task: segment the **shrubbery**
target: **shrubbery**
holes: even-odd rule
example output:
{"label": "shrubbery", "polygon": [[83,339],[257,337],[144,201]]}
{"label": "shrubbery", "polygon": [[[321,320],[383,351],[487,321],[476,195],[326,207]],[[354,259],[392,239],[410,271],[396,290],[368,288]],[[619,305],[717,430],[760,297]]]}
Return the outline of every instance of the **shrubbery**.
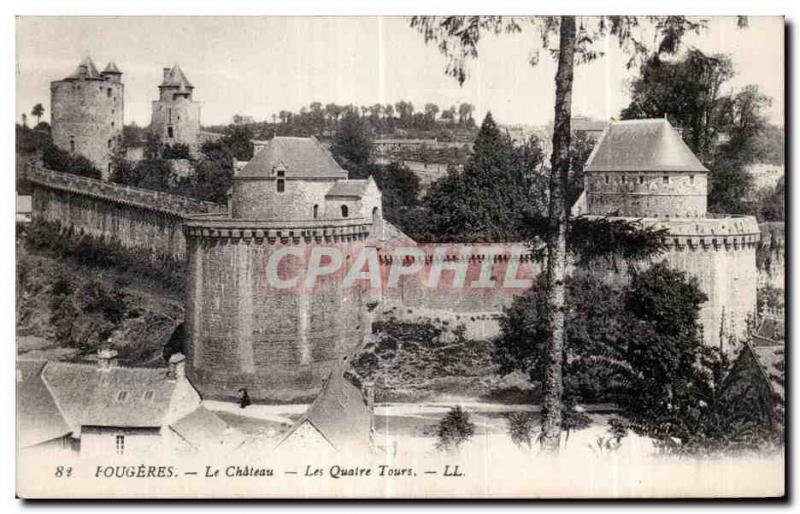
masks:
{"label": "shrubbery", "polygon": [[95,179],[101,179],[102,175],[101,171],[95,167],[89,159],[79,154],[72,154],[59,148],[48,139],[43,147],[42,156],[42,160],[45,166],[52,170],[63,172]]}
{"label": "shrubbery", "polygon": [[436,448],[440,450],[450,452],[458,450],[463,444],[473,437],[475,430],[475,424],[471,422],[469,414],[460,407],[462,406],[457,406],[452,408],[440,422],[438,427],[437,436]]}
{"label": "shrubbery", "polygon": [[59,223],[37,220],[21,229],[27,248],[56,257],[73,259],[82,265],[104,268],[113,268],[132,280],[150,279],[161,287],[177,294],[182,294],[185,286],[185,266],[183,262],[167,255],[152,255],[131,250],[124,247],[116,241],[84,234],[78,234],[71,228],[64,229]]}

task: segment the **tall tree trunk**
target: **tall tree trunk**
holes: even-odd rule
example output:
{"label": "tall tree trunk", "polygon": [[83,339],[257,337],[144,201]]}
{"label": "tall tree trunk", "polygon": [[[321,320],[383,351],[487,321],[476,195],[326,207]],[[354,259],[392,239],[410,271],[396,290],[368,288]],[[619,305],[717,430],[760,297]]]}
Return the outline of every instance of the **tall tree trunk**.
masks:
{"label": "tall tree trunk", "polygon": [[567,193],[570,163],[569,152],[571,133],[571,106],[576,36],[575,17],[562,15],[560,23],[560,34],[558,68],[555,79],[556,87],[553,147],[551,162],[549,215],[551,230],[547,248],[548,252],[546,275],[549,326],[551,337],[549,342],[545,367],[542,433],[541,443],[544,450],[555,453],[559,450],[562,416],[562,363],[565,332],[565,284],[567,260],[566,247],[566,237],[569,207]]}

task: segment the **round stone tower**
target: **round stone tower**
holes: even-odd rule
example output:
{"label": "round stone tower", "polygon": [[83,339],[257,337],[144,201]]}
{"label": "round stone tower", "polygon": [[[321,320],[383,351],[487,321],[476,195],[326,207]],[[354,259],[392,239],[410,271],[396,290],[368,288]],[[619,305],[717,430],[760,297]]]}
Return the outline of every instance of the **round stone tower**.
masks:
{"label": "round stone tower", "polygon": [[371,329],[367,310],[368,292],[363,286],[341,287],[348,267],[369,244],[375,224],[372,214],[381,197],[372,181],[347,180],[347,175],[316,140],[309,138],[278,138],[274,138],[234,177],[229,215],[195,216],[185,224],[188,269],[187,310],[189,376],[205,397],[235,399],[240,388],[246,388],[251,397],[268,401],[299,401],[313,396],[330,367],[357,349]]}
{"label": "round stone tower", "polygon": [[667,250],[663,257],[672,268],[686,272],[697,278],[708,299],[702,306],[700,315],[705,340],[708,344],[721,346],[725,351],[733,350],[728,340],[746,336],[747,319],[755,315],[757,282],[756,251],[760,237],[758,224],[753,216],[744,216],[707,213],[707,170],[686,145],[676,130],[664,118],[613,122],[607,127],[586,163],[585,206],[576,205],[574,212],[639,220],[646,226],[666,229],[668,234],[665,239]]}
{"label": "round stone tower", "polygon": [[168,145],[183,144],[188,146],[191,153],[196,155],[199,148],[200,118],[200,104],[192,100],[194,87],[188,80],[180,67],[176,64],[171,68],[163,68],[163,79],[159,87],[159,99],[152,102],[151,130],[158,135],[162,145]]}
{"label": "round stone tower", "polygon": [[83,155],[94,163],[106,180],[110,173],[111,161],[114,152],[120,147],[123,123],[124,93],[124,86],[121,80],[122,74],[114,63],[109,63],[103,71],[99,72],[91,59],[87,57],[72,74],[62,80],[51,82],[51,132],[54,143],[60,148],[69,152]]}

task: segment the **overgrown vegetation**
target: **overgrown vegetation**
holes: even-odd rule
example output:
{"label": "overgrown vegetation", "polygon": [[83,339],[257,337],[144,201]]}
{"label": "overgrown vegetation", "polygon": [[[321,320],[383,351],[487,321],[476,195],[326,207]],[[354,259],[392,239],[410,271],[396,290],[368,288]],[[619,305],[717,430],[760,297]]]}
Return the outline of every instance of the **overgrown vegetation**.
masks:
{"label": "overgrown vegetation", "polygon": [[[694,279],[658,263],[645,271],[630,270],[630,282],[623,285],[606,284],[591,274],[580,272],[567,280],[568,307],[563,362],[563,410],[562,429],[578,429],[584,415],[575,408],[578,404],[612,402],[619,407],[621,416],[613,421],[613,427],[620,435],[629,430],[655,439],[664,451],[685,452],[736,450],[761,447],[778,439],[777,427],[765,422],[765,410],[728,393],[741,380],[733,380],[731,364],[717,349],[704,345],[699,320],[700,305],[707,300]],[[540,387],[544,374],[548,331],[545,291],[535,286],[529,293],[516,299],[501,319],[501,334],[492,358],[502,372],[524,371],[535,386]]]}
{"label": "overgrown vegetation", "polygon": [[48,137],[43,143],[41,159],[46,167],[53,170],[96,179],[102,178],[102,174],[100,170],[95,167],[91,161],[82,155],[68,152],[57,147]]}
{"label": "overgrown vegetation", "polygon": [[185,263],[168,255],[152,255],[146,252],[136,251],[126,248],[116,241],[85,234],[76,233],[72,227],[64,228],[59,223],[36,220],[27,225],[19,225],[17,229],[27,248],[32,251],[57,258],[73,259],[78,264],[106,269],[112,268],[131,281],[144,280],[156,283],[166,290],[181,296],[185,286]]}

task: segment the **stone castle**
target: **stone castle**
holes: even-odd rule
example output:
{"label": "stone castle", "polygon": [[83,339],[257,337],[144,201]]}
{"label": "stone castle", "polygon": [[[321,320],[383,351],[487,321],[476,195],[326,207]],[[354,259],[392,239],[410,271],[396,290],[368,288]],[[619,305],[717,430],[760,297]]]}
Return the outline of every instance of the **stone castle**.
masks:
{"label": "stone castle", "polygon": [[124,104],[124,85],[121,80],[122,74],[114,63],[110,62],[103,71],[99,72],[91,59],[87,57],[72,74],[63,79],[51,83],[51,133],[54,144],[63,150],[83,155],[93,162],[103,174],[106,179],[110,173],[112,155],[121,145]]}
{"label": "stone castle", "polygon": [[[34,217],[64,223],[87,233],[118,239],[124,233],[124,245],[151,250],[156,247],[187,261],[188,376],[206,398],[231,398],[243,386],[255,398],[283,402],[310,397],[332,367],[359,347],[370,332],[373,316],[395,315],[401,318],[428,315],[483,327],[481,337],[490,337],[497,315],[521,291],[497,288],[476,291],[423,287],[411,276],[391,290],[327,287],[271,289],[266,278],[269,257],[279,254],[298,257],[283,259],[285,275],[299,274],[302,263],[315,250],[335,245],[349,262],[368,248],[377,251],[383,271],[392,263],[389,250],[398,231],[383,220],[381,192],[372,180],[351,180],[315,138],[276,137],[260,145],[253,159],[234,177],[228,208],[154,198],[164,205],[149,204],[147,192],[30,167],[28,178],[34,186]],[[724,346],[728,338],[745,336],[748,318],[756,314],[758,226],[753,217],[709,214],[706,205],[708,172],[665,119],[610,122],[587,161],[585,189],[572,214],[629,218],[667,231],[665,261],[697,278],[708,298],[700,313],[706,343]],[[60,146],[102,159],[113,145],[108,116],[119,116],[112,125],[118,131],[122,122],[122,83],[113,63],[100,75],[88,59],[73,75],[54,84],[53,130]],[[153,103],[153,124],[164,144],[183,143],[195,149],[199,130],[199,107],[192,99],[193,88],[178,66],[164,70],[159,99]],[[445,262],[450,271],[463,263],[468,277],[479,276],[482,263],[489,258],[498,263],[495,274],[516,260],[523,276],[534,277],[541,269],[527,254],[498,258],[489,251],[509,245],[480,245],[486,254],[464,256],[459,245],[430,245],[432,254],[444,250],[438,257],[426,256],[422,273]],[[342,270],[325,278],[332,286],[343,279]],[[405,238],[399,246],[417,244]]]}
{"label": "stone castle", "polygon": [[[110,175],[112,158],[122,147],[122,133],[124,121],[124,87],[121,70],[111,61],[101,73],[90,58],[86,57],[69,77],[51,83],[51,132],[54,144],[63,150],[85,156],[101,171],[105,180]],[[170,68],[163,68],[163,81],[159,86],[159,99],[153,102],[151,124],[151,129],[162,145],[185,144],[192,154],[197,154],[200,142],[200,105],[192,99],[194,87],[177,64]]]}

